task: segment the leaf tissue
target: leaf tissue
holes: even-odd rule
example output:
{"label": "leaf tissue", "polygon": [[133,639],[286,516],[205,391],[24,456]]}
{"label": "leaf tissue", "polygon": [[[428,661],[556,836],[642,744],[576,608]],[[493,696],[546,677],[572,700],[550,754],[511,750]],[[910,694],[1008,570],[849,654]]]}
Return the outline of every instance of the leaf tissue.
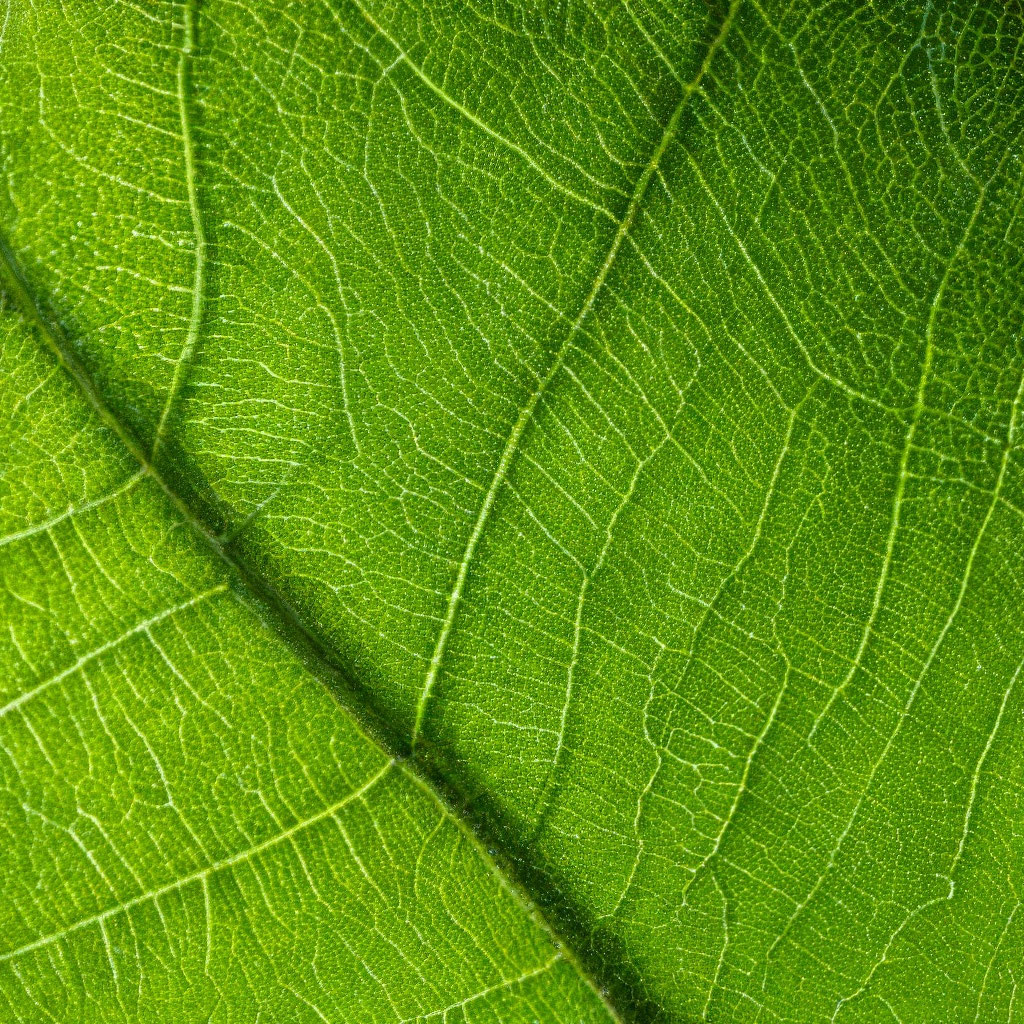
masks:
{"label": "leaf tissue", "polygon": [[1016,0],[776,2],[772,0],[64,0],[5,0],[0,26],[0,1022],[244,1024],[609,1024],[990,1024],[1024,1019],[1024,359],[1024,11]]}

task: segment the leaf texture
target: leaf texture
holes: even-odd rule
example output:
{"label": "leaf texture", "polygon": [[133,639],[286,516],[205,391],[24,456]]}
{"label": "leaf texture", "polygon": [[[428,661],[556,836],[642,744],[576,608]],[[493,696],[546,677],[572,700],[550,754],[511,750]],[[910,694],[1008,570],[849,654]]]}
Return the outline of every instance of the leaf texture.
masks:
{"label": "leaf texture", "polygon": [[37,5],[9,2],[0,31],[5,464],[0,493],[4,681],[0,987],[13,1020],[592,1020],[852,1022],[1017,1021],[1024,946],[1022,520],[1024,19],[1017,4],[533,3],[322,2]]}
{"label": "leaf texture", "polygon": [[3,338],[3,373],[21,387],[5,389],[5,526],[23,516],[27,525],[3,534],[4,660],[10,667],[0,698],[4,840],[0,1004],[4,1021],[326,1020],[608,1020],[608,1009],[555,944],[551,934],[489,862],[476,840],[406,767],[381,751],[282,642],[158,486],[87,407],[72,381],[55,372],[26,325],[8,310]]}

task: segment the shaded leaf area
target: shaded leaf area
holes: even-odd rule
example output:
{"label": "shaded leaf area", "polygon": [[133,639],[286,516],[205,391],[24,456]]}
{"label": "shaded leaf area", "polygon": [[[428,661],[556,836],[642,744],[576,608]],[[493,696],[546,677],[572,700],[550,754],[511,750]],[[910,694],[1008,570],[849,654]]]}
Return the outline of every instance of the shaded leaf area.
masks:
{"label": "shaded leaf area", "polygon": [[608,1011],[529,909],[494,870],[474,839],[403,765],[384,755],[272,631],[149,475],[141,472],[18,316],[5,307],[2,336],[4,478],[0,499],[0,578],[3,587],[2,682],[0,686],[0,1015],[6,1021],[427,1021],[608,1020]]}
{"label": "shaded leaf area", "polygon": [[[1021,16],[1007,3],[652,4],[207,3],[196,6],[9,6],[2,33],[2,228],[33,304],[60,323],[103,401],[232,562],[287,604],[418,767],[458,800],[628,1017],[674,1021],[1014,1020],[1023,950],[1021,708],[1024,359]],[[79,528],[74,503],[101,520],[142,497],[97,444],[67,458],[97,485],[67,496],[66,443],[44,433],[39,394],[12,372],[4,397],[20,410],[13,437],[42,422],[26,471],[10,473],[13,509],[10,571],[29,580],[23,548]],[[344,712],[293,706],[265,667],[296,656],[266,631],[267,656],[252,655],[257,630],[234,626],[198,694],[206,699],[248,665],[247,699],[282,710],[333,780],[321,811],[363,785],[334,736]],[[497,969],[495,984],[539,970],[499,998],[594,998],[557,954],[520,908],[519,925],[547,953]],[[87,599],[113,616],[122,553],[90,561],[90,583],[33,599],[47,624]],[[97,649],[160,608],[110,622],[94,610],[74,613]],[[355,816],[407,778],[396,769],[338,813]],[[12,702],[48,676],[13,660]],[[159,531],[158,495],[136,525],[187,546],[182,526]],[[224,567],[226,592],[201,603],[204,615],[246,593]],[[251,755],[252,771],[289,778],[267,750]],[[47,641],[57,675],[81,656]],[[402,873],[376,845],[364,870]],[[436,868],[435,888],[463,884],[461,869]],[[60,873],[57,843],[27,845]],[[148,570],[179,574],[177,547]],[[482,917],[465,941],[489,950]],[[559,1021],[577,1010],[523,1009]],[[150,685],[177,686],[157,663]],[[34,342],[15,324],[17,357]],[[152,923],[154,943],[181,930]],[[75,780],[54,768],[54,792]],[[400,855],[417,859],[411,830]]]}

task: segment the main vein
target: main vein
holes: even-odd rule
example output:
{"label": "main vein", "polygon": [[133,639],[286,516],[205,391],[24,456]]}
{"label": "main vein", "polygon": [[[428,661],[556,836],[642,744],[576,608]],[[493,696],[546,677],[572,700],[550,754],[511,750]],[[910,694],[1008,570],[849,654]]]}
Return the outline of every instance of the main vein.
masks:
{"label": "main vein", "polygon": [[512,872],[497,862],[493,843],[481,839],[479,829],[483,822],[470,822],[452,796],[452,788],[421,760],[407,757],[409,745],[396,736],[327,645],[310,629],[283,595],[233,554],[186,499],[158,469],[131,430],[111,410],[61,328],[46,315],[32,297],[16,259],[6,240],[0,235],[0,279],[62,367],[76,383],[91,408],[140,465],[143,474],[152,478],[184,521],[198,535],[227,572],[235,594],[277,634],[361,728],[365,736],[378,747],[451,818],[496,877],[596,994],[613,1022],[620,1024],[622,1018],[608,1000],[604,985],[589,972],[567,941],[537,908],[534,900],[521,886]]}
{"label": "main vein", "polygon": [[[473,557],[499,492],[518,451],[522,439],[547,388],[563,366],[572,345],[589,316],[639,212],[648,189],[666,151],[675,136],[689,98],[698,91],[711,62],[734,21],[740,0],[733,0],[695,76],[686,85],[655,150],[639,178],[601,266],[548,371],[519,414],[503,450],[463,555],[418,705],[411,743],[397,736],[322,639],[302,619],[287,598],[231,551],[204,519],[202,503],[190,492],[179,490],[155,463],[202,327],[207,245],[197,194],[195,149],[189,107],[196,40],[197,0],[185,0],[183,38],[177,73],[177,92],[189,205],[195,239],[195,258],[189,327],[151,448],[147,451],[135,434],[112,409],[62,329],[34,299],[8,241],[0,235],[0,278],[51,352],[79,388],[90,407],[139,464],[142,474],[151,477],[183,520],[195,531],[227,572],[237,595],[268,623],[381,749],[455,821],[502,884],[515,896],[600,999],[613,1022],[622,1018],[610,1003],[604,985],[592,975],[508,869],[502,866],[453,800],[451,786],[420,757],[405,758],[421,738],[424,715],[453,628]],[[76,926],[80,927],[124,908],[114,908]],[[197,878],[226,865],[227,861],[198,873]],[[242,860],[254,850],[228,859]],[[133,903],[159,894],[150,892]]]}

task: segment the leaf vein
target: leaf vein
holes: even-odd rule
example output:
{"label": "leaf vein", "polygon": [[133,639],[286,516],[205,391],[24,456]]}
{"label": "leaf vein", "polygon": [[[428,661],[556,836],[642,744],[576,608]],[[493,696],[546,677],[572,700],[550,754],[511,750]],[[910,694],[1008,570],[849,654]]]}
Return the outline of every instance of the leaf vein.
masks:
{"label": "leaf vein", "polygon": [[417,704],[412,736],[413,747],[421,737],[425,714],[455,623],[471,564],[497,497],[519,450],[522,440],[547,389],[564,364],[576,336],[589,316],[622,246],[637,216],[651,181],[667,148],[675,136],[688,100],[699,87],[713,57],[725,38],[736,14],[739,0],[733,0],[728,13],[695,76],[684,90],[659,142],[638,180],[625,213],[581,307],[549,368],[522,408],[510,432],[467,542],[449,597],[445,616]]}
{"label": "leaf vein", "polygon": [[98,924],[102,927],[109,918],[151,901],[157,901],[163,896],[197,882],[206,883],[212,875],[247,861],[323,820],[331,818],[346,806],[365,796],[395,765],[395,760],[391,760],[358,788],[326,808],[253,846],[212,863],[201,869],[84,918],[58,931],[53,932],[31,942],[0,954],[0,962],[10,961],[38,949],[45,947],[87,927]]}
{"label": "leaf vein", "polygon": [[150,457],[152,461],[156,460],[185,378],[193,360],[203,320],[207,250],[207,240],[198,198],[197,181],[197,167],[190,106],[192,91],[192,66],[196,43],[197,0],[185,0],[184,9],[183,40],[177,65],[176,92],[180,125],[188,206],[194,235],[194,265],[191,292],[192,299],[186,338],[176,363],[171,382],[156,431]]}

